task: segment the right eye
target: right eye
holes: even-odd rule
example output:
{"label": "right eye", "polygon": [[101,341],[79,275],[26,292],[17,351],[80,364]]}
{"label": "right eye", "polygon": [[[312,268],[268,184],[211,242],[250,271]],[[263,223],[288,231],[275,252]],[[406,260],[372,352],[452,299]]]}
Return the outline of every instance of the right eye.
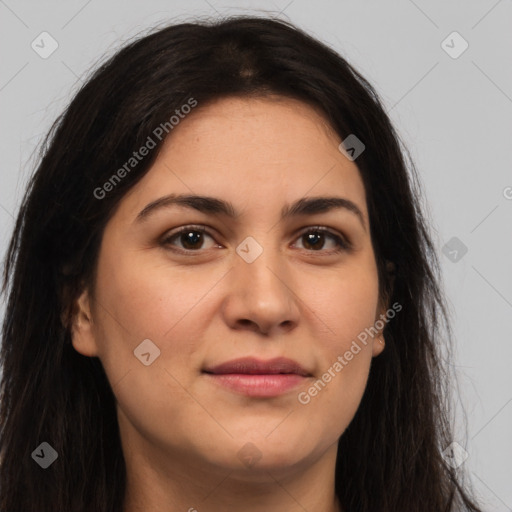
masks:
{"label": "right eye", "polygon": [[[212,236],[206,232],[206,226],[189,225],[180,228],[176,231],[172,232],[162,240],[161,244],[176,252],[185,253],[197,252],[201,249],[206,237],[213,240]],[[176,247],[174,242],[176,241],[182,245],[181,247]]]}

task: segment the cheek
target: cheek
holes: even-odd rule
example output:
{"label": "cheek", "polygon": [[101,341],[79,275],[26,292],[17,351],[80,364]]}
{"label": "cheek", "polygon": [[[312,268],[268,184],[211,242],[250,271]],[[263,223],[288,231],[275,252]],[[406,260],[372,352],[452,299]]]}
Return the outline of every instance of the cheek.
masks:
{"label": "cheek", "polygon": [[[225,268],[200,270],[200,266],[180,267],[163,264],[161,259],[155,263],[142,251],[126,253],[112,251],[112,255],[104,254],[98,269],[98,301],[103,307],[97,307],[98,322],[96,334],[99,346],[100,358],[112,386],[119,382],[123,383],[114,390],[115,395],[125,390],[125,394],[118,396],[119,402],[134,413],[141,404],[148,408],[155,404],[154,412],[168,410],[171,415],[179,411],[172,411],[180,402],[179,398],[184,389],[189,389],[203,362],[201,358],[201,345],[212,319],[211,298],[215,296],[215,287],[225,273]],[[135,355],[144,340],[151,340],[156,349],[149,345],[159,355],[146,367]],[[172,404],[167,401],[170,393],[175,397]],[[191,399],[185,392],[181,398],[186,401]],[[161,404],[155,403],[163,396]]]}
{"label": "cheek", "polygon": [[321,418],[322,430],[340,436],[353,418],[358,408],[366,386],[372,357],[372,343],[379,343],[368,334],[376,319],[378,303],[378,285],[376,268],[369,260],[367,265],[355,268],[350,272],[339,272],[329,280],[329,286],[324,288],[324,294],[319,290],[310,295],[309,305],[321,321],[317,323],[325,334],[321,342],[317,347],[321,355],[322,363],[318,377],[298,398],[299,407],[303,407],[309,417]]}
{"label": "cheek", "polygon": [[[184,409],[189,409],[183,429],[177,426],[179,441],[184,444],[190,425],[190,416],[198,416],[201,422],[205,421],[200,408],[186,391],[192,386],[194,366],[198,366],[198,347],[201,341],[200,331],[207,320],[204,310],[204,297],[221,276],[192,269],[171,270],[162,266],[154,266],[142,261],[144,257],[126,257],[118,254],[110,259],[105,253],[98,268],[97,301],[95,315],[96,332],[101,360],[119,407],[132,425],[149,437],[156,435],[162,438],[169,437],[168,429],[170,424],[177,425]],[[134,353],[144,340],[151,340],[155,347],[148,345],[150,364],[146,366]]]}
{"label": "cheek", "polygon": [[98,282],[105,285],[98,287],[98,295],[101,301],[108,306],[109,315],[101,315],[107,325],[116,330],[124,331],[123,344],[135,348],[134,344],[148,338],[165,345],[167,339],[172,338],[186,326],[190,327],[190,316],[198,317],[197,312],[200,308],[205,296],[218,279],[213,273],[200,272],[195,268],[164,267],[161,263],[154,265],[142,252],[131,256],[122,256],[111,262],[106,256],[98,269]]}
{"label": "cheek", "polygon": [[[365,264],[354,266],[349,269],[342,269],[326,277],[323,287],[318,286],[314,293],[309,293],[308,305],[317,315],[324,325],[325,336],[323,346],[326,352],[334,358],[348,350],[353,340],[375,323],[378,306],[378,281],[377,270],[370,257]],[[366,345],[362,345],[363,350]]]}

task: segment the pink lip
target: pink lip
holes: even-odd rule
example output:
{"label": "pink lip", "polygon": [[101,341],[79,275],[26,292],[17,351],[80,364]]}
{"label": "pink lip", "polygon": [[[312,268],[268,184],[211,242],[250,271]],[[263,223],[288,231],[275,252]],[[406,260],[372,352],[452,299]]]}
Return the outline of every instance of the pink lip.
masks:
{"label": "pink lip", "polygon": [[303,383],[306,378],[312,376],[295,361],[285,358],[277,358],[266,361],[259,360],[255,358],[242,358],[224,363],[204,370],[205,374],[219,384],[241,394],[254,397],[270,397],[279,395],[294,388]]}

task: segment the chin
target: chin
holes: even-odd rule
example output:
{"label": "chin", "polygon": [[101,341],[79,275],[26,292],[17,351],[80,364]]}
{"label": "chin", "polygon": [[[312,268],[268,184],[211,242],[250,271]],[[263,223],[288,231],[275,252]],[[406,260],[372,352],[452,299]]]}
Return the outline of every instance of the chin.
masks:
{"label": "chin", "polygon": [[297,469],[304,465],[311,464],[314,459],[314,446],[310,445],[311,440],[303,438],[296,433],[297,440],[291,433],[282,433],[278,436],[275,431],[266,438],[262,436],[242,436],[230,441],[230,446],[218,453],[210,453],[209,457],[211,462],[237,474],[240,479],[254,481],[254,478],[268,481],[269,473],[274,476],[280,473],[284,475]]}
{"label": "chin", "polygon": [[231,471],[230,478],[244,482],[259,483],[264,484],[271,483],[275,483],[276,479],[282,479],[292,475],[309,464],[308,457],[301,458],[292,452],[286,453],[274,453],[267,451],[262,456],[262,458],[254,462],[241,462],[238,457],[231,461],[228,468]]}

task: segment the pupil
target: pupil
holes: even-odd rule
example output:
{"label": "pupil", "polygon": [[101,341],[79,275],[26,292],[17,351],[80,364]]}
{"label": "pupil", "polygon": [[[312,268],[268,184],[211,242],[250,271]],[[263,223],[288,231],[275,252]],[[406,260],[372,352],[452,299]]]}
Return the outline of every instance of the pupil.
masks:
{"label": "pupil", "polygon": [[188,245],[192,245],[193,247],[199,242],[202,235],[200,233],[193,231],[189,231],[191,232],[184,233],[183,236],[185,237],[185,241],[183,245],[186,247]]}
{"label": "pupil", "polygon": [[316,245],[319,240],[323,235],[322,234],[314,233],[310,233],[306,235],[307,239],[307,243],[310,245]]}

